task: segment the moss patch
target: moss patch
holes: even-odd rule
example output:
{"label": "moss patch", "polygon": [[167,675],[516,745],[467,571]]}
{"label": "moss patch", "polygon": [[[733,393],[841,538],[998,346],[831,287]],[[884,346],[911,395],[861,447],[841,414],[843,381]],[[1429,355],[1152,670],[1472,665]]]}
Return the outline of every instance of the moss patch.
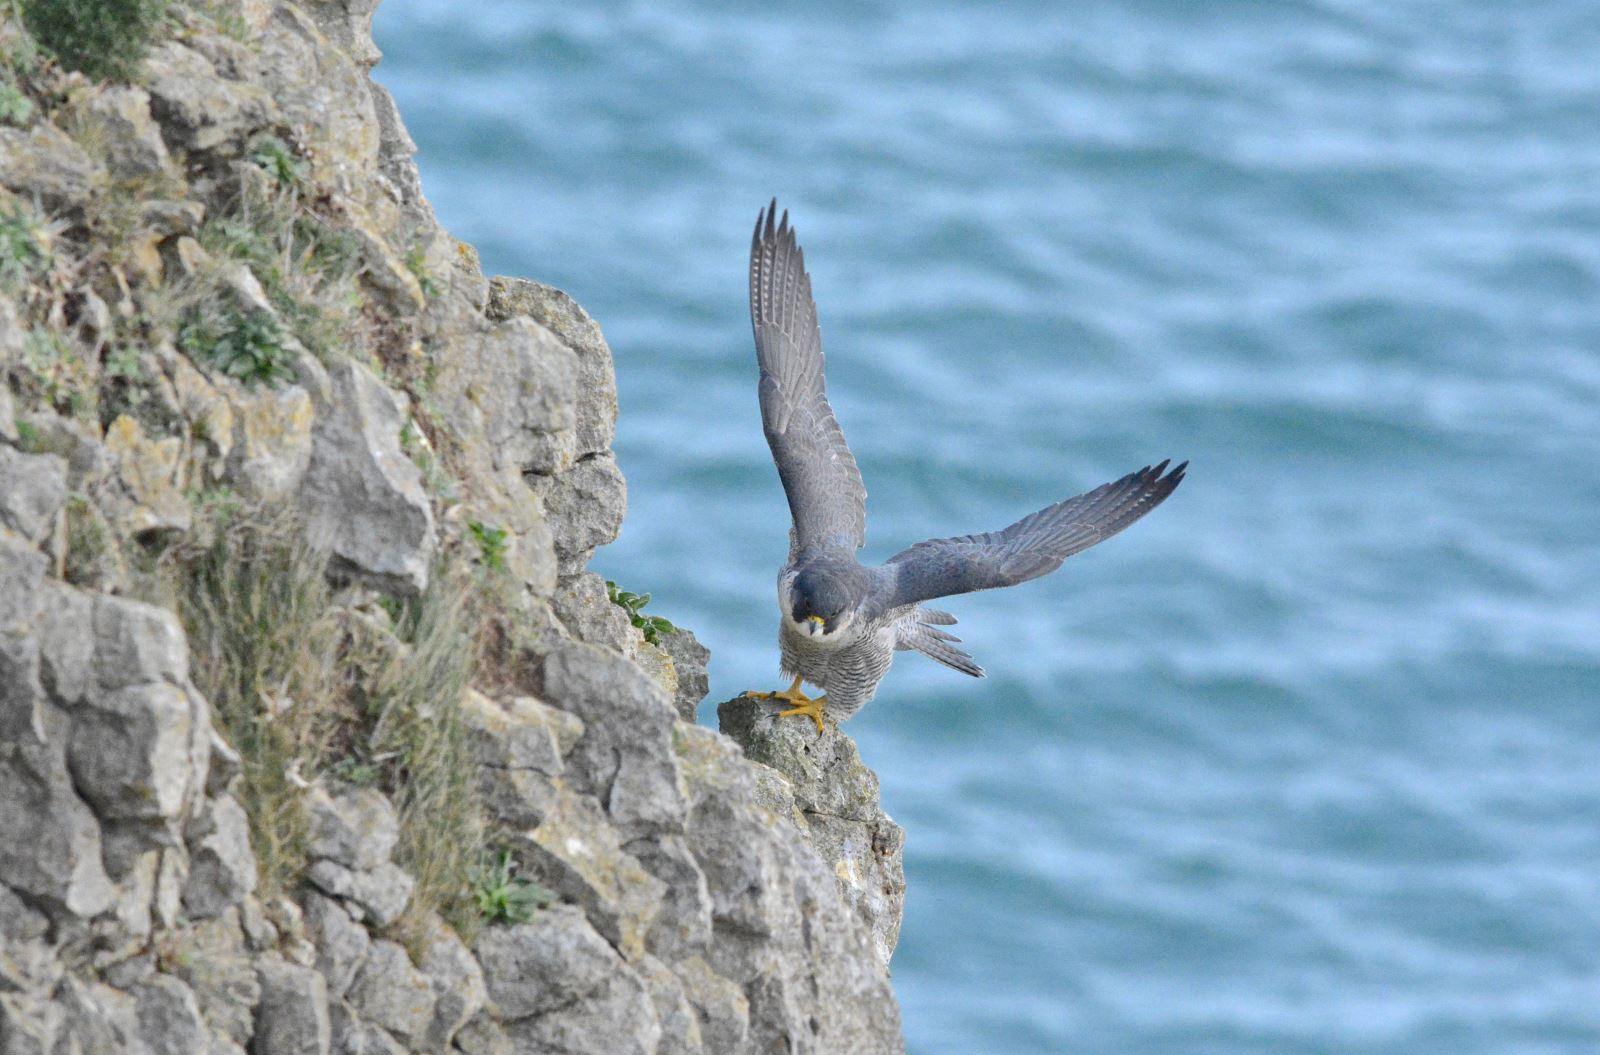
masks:
{"label": "moss patch", "polygon": [[166,0],[26,0],[23,6],[24,23],[40,45],[68,69],[80,71],[92,78],[127,79],[144,55],[169,10]]}

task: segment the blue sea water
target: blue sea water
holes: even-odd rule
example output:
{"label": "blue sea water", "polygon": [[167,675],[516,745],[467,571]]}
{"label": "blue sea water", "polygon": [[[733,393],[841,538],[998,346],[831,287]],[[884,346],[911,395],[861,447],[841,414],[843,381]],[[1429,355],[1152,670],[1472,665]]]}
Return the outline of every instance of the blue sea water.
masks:
{"label": "blue sea water", "polygon": [[381,67],[417,141],[424,184],[445,225],[480,248],[486,268],[560,285],[599,319],[614,350],[623,411],[616,446],[631,489],[625,533],[594,564],[711,646],[714,701],[776,683],[774,576],[785,550],[786,508],[759,429],[744,283],[750,227],[771,194],[796,216],[820,306],[832,399],[869,487],[869,555],[878,559],[917,539],[988,528],[1167,456],[1192,459],[1189,481],[1148,519],[1036,584],[949,602],[989,679],[973,681],[905,655],[851,729],[907,836],[908,903],[893,975],[913,1053],[1571,1053],[1600,1051],[1600,45],[1600,20],[1583,0],[1285,0],[738,4],[387,0],[376,21]]}

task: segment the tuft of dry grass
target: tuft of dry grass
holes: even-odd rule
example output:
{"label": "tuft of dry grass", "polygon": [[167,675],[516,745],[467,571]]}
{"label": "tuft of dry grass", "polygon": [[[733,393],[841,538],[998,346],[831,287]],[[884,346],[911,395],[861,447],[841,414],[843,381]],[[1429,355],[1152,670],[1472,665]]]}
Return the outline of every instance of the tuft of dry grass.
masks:
{"label": "tuft of dry grass", "polygon": [[375,783],[397,807],[400,835],[395,861],[417,880],[410,907],[391,929],[397,938],[417,949],[437,912],[468,941],[482,921],[474,897],[474,873],[485,858],[486,815],[461,719],[461,701],[478,663],[480,610],[473,580],[459,560],[436,568],[427,590],[417,599],[374,605],[353,608],[341,605],[327,581],[328,556],[307,541],[294,513],[285,509],[243,506],[236,502],[211,502],[197,510],[198,540],[160,555],[146,594],[176,609],[190,637],[192,678],[211,703],[217,725],[244,760],[239,798],[250,820],[263,897],[295,891],[307,869],[307,822],[302,801],[306,789],[320,781]]}
{"label": "tuft of dry grass", "polygon": [[426,936],[428,916],[436,911],[469,942],[480,919],[473,896],[472,876],[483,857],[487,824],[476,772],[461,720],[461,702],[478,661],[475,605],[469,576],[444,566],[437,567],[423,596],[401,606],[394,630],[403,643],[375,673],[368,689],[368,714],[373,723],[365,741],[373,759],[385,759],[386,783],[399,814],[400,841],[395,857],[417,882],[410,908],[395,927],[399,938],[413,946]]}
{"label": "tuft of dry grass", "polygon": [[244,761],[238,796],[250,820],[263,898],[293,891],[306,871],[307,823],[300,799],[341,719],[338,649],[329,646],[337,635],[326,577],[327,554],[306,542],[294,515],[286,509],[252,508],[219,503],[210,507],[204,538],[185,551],[173,550],[163,556],[158,582],[167,603],[177,611],[189,636],[192,679],[210,702],[217,725]]}

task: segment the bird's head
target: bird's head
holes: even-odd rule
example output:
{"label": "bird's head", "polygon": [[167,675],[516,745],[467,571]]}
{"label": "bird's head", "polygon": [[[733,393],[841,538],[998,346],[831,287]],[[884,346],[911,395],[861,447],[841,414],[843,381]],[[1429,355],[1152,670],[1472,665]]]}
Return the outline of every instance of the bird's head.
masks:
{"label": "bird's head", "polygon": [[789,616],[802,633],[815,638],[830,639],[849,627],[858,608],[848,577],[825,567],[803,568],[796,576],[790,589],[791,610]]}

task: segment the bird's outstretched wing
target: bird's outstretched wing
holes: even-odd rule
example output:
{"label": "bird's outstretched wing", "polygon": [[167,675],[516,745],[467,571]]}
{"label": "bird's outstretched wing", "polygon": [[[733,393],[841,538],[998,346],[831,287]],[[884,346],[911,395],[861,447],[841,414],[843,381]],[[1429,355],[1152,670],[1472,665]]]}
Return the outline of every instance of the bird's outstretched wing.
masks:
{"label": "bird's outstretched wing", "polygon": [[1065,559],[1121,531],[1159,505],[1183,480],[1187,461],[1167,473],[1165,461],[1029,515],[1000,531],[920,542],[890,558],[886,566],[894,570],[893,589],[883,606],[888,609],[939,597],[1013,585],[1047,574],[1059,567]]}
{"label": "bird's outstretched wing", "polygon": [[758,216],[752,243],[750,269],[750,309],[760,371],[759,395],[764,430],[790,505],[794,528],[791,551],[834,549],[858,550],[864,544],[865,490],[859,470],[825,395],[820,331],[803,255],[785,211],[781,221],[776,221],[776,200]]}

